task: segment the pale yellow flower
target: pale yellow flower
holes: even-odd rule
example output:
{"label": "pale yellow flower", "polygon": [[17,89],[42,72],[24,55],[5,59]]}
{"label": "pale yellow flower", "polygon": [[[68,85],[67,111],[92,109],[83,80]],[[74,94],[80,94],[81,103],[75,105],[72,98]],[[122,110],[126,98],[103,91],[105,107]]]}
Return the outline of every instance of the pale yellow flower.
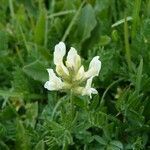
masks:
{"label": "pale yellow flower", "polygon": [[[86,95],[90,96],[90,98],[92,98],[92,94],[96,94],[98,93],[97,90],[91,87],[93,78],[96,76],[98,76],[101,68],[101,61],[99,60],[99,56],[95,56],[91,61],[89,67],[89,68],[86,72],[83,65],[81,65],[81,58],[78,54],[75,48],[71,47],[68,53],[66,61],[64,66],[64,61],[63,59],[66,53],[66,47],[64,43],[63,42],[59,42],[55,47],[54,54],[54,63],[56,66],[56,72],[59,76],[58,78],[52,69],[47,69],[49,74],[49,81],[46,82],[44,86],[46,88],[51,91],[56,90],[70,90],[76,93],[83,95],[83,96]],[[85,83],[86,82],[85,88],[83,85],[85,84]]]}

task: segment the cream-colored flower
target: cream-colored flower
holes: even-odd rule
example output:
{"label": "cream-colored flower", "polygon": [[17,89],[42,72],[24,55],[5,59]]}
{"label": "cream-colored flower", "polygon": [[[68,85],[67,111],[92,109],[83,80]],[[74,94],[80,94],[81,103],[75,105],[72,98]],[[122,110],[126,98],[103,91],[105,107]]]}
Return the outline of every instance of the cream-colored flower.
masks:
{"label": "cream-colored flower", "polygon": [[[55,47],[54,56],[54,63],[56,66],[56,72],[60,77],[61,78],[57,77],[53,70],[54,69],[48,69],[49,77],[49,81],[46,82],[44,86],[46,88],[51,91],[56,90],[71,90],[75,93],[81,94],[82,95],[86,95],[90,96],[91,99],[92,95],[92,94],[96,94],[98,93],[97,90],[91,87],[93,78],[99,74],[101,67],[101,61],[99,60],[99,56],[94,57],[91,61],[89,67],[90,68],[86,71],[85,72],[84,67],[85,66],[81,65],[81,59],[77,52],[77,51],[75,48],[71,47],[68,53],[66,62],[64,66],[63,59],[66,53],[66,47],[64,43],[63,42],[59,42]],[[85,83],[86,81],[86,85],[87,86],[83,87]]]}
{"label": "cream-colored flower", "polygon": [[92,94],[98,94],[97,90],[96,89],[91,87],[92,82],[93,78],[94,77],[90,77],[87,81],[85,88],[82,89],[82,93],[83,97],[85,95],[91,96],[89,97],[92,98]]}
{"label": "cream-colored flower", "polygon": [[62,89],[63,85],[63,83],[59,77],[57,77],[53,70],[54,69],[47,69],[47,70],[49,74],[49,81],[47,81],[44,85],[45,88],[51,91],[55,90],[59,90]]}

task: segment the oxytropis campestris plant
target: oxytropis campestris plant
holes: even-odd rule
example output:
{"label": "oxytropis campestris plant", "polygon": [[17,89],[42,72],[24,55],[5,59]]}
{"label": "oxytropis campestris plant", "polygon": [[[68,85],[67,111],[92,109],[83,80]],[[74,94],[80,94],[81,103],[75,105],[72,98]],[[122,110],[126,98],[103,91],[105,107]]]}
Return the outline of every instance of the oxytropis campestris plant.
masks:
{"label": "oxytropis campestris plant", "polygon": [[56,70],[57,76],[55,73],[53,69],[47,69],[47,70],[49,74],[49,80],[45,83],[44,87],[49,90],[51,91],[58,90],[62,91],[63,90],[69,91],[70,90],[74,93],[81,94],[82,96],[86,95],[90,96],[91,99],[92,95],[92,94],[96,94],[98,93],[96,89],[91,87],[93,78],[96,76],[98,76],[101,68],[101,61],[99,60],[99,56],[95,56],[91,61],[89,65],[89,67],[87,71],[84,70],[84,66],[81,63],[81,58],[78,54],[76,49],[72,47],[71,47],[69,51],[64,65],[64,62],[63,57],[65,56],[66,52],[66,47],[64,43],[62,41],[55,46],[54,55],[54,63],[56,66]]}

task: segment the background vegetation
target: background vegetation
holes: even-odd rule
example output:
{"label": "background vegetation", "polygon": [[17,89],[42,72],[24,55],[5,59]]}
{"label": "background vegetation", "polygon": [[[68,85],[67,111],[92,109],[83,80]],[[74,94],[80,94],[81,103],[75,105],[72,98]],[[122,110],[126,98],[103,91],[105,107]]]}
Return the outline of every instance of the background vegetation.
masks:
{"label": "background vegetation", "polygon": [[[53,150],[67,149],[76,150],[150,150],[150,88],[150,0],[88,0],[84,1],[78,0],[0,0],[0,99],[0,149],[3,150],[44,150],[48,149]],[[54,46],[60,41],[65,41],[68,48],[72,46],[76,48],[82,57],[83,64],[87,65],[94,56],[99,55],[102,62],[102,68],[99,76],[94,81],[94,85],[99,92],[99,95],[95,96],[90,101],[88,97],[73,96],[74,105],[76,106],[76,116],[72,117],[68,94],[57,92],[49,92],[43,88],[44,82],[49,78],[45,68],[54,68],[53,59]]]}

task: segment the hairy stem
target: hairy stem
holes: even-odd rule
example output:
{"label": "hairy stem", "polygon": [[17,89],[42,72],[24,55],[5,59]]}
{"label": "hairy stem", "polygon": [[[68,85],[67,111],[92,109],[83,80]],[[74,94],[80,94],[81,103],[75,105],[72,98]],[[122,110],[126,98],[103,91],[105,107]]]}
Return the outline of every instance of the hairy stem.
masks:
{"label": "hairy stem", "polygon": [[73,98],[73,94],[72,89],[70,93],[70,98],[71,108],[72,118],[74,118],[74,112],[75,114],[74,105]]}

